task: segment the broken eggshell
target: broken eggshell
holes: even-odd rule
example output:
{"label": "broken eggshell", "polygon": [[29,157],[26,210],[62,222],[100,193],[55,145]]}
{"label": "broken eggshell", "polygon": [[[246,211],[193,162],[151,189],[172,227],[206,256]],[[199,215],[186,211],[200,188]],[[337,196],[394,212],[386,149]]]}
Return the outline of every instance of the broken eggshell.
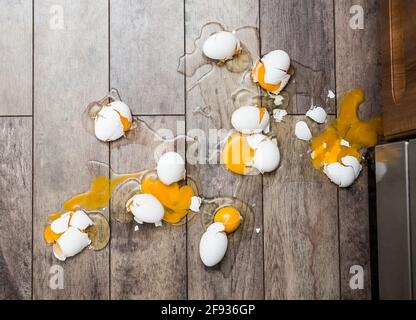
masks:
{"label": "broken eggshell", "polygon": [[170,185],[173,183],[180,181],[184,179],[186,174],[185,162],[181,155],[175,152],[168,152],[163,154],[158,161],[157,166],[157,173],[158,177],[162,183],[166,185]]}
{"label": "broken eggshell", "polygon": [[211,59],[215,60],[226,61],[232,59],[240,50],[240,42],[236,35],[232,32],[225,31],[221,31],[211,35],[203,44],[203,52],[205,56]]}
{"label": "broken eggshell", "polygon": [[279,149],[275,140],[265,139],[258,144],[254,154],[253,161],[253,167],[254,167],[263,174],[269,172],[276,170],[279,165],[280,161],[280,153]]}
{"label": "broken eggshell", "polygon": [[329,164],[324,166],[323,172],[327,175],[330,180],[337,185],[342,188],[346,188],[352,185],[359,175],[362,169],[362,166],[356,158],[352,156],[346,156],[341,159],[341,163],[338,162]]}
{"label": "broken eggshell", "polygon": [[225,255],[227,249],[228,243],[227,235],[225,233],[225,227],[223,223],[218,222],[212,224],[207,228],[206,232],[202,235],[199,246],[200,257],[204,265],[208,267],[212,267],[218,264],[222,260]]}
{"label": "broken eggshell", "polygon": [[164,210],[163,206],[156,197],[150,194],[139,194],[134,196],[128,201],[126,205],[127,211],[131,212],[134,216],[134,220],[139,224],[148,223],[152,223],[156,226],[161,226],[164,214]]}
{"label": "broken eggshell", "polygon": [[312,138],[312,134],[307,124],[303,121],[300,121],[296,123],[295,130],[295,134],[298,139],[306,141],[310,141]]}
{"label": "broken eggshell", "polygon": [[100,140],[105,142],[114,141],[124,136],[125,132],[129,130],[131,126],[132,122],[132,117],[131,112],[129,108],[124,102],[120,101],[112,101],[109,105],[103,106],[96,116],[94,124],[94,130],[96,137]]}
{"label": "broken eggshell", "polygon": [[70,221],[70,226],[75,227],[81,230],[85,230],[88,227],[94,224],[93,222],[84,211],[80,210],[79,210],[71,214],[72,215]]}
{"label": "broken eggshell", "polygon": [[77,228],[71,226],[61,235],[57,241],[53,246],[53,252],[56,258],[62,261],[64,261],[68,258],[73,256],[79,253],[88,246],[91,242],[87,234],[81,231]]}
{"label": "broken eggshell", "polygon": [[231,122],[233,127],[238,131],[242,133],[247,134],[259,133],[263,131],[267,132],[269,129],[270,120],[270,116],[266,108],[260,108],[253,106],[243,106],[234,111],[232,115]]}
{"label": "broken eggshell", "polygon": [[327,114],[325,110],[321,107],[317,106],[313,106],[307,111],[306,116],[318,123],[321,124],[325,123],[327,116]]}

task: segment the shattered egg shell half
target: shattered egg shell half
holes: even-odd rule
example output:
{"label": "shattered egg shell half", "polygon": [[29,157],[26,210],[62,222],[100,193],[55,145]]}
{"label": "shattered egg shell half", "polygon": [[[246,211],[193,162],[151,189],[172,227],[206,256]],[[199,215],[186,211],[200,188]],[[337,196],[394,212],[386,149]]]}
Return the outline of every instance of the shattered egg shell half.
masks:
{"label": "shattered egg shell half", "polygon": [[209,58],[215,60],[219,60],[223,61],[232,59],[235,54],[240,50],[240,42],[234,33],[225,31],[221,31],[213,34],[204,42],[203,47],[203,53]]}
{"label": "shattered egg shell half", "polygon": [[132,122],[132,117],[131,112],[128,106],[124,103],[120,101],[113,101],[108,105],[104,106],[97,115],[95,119],[94,128],[95,134],[98,139],[105,142],[114,141],[124,136],[125,132],[129,130]]}

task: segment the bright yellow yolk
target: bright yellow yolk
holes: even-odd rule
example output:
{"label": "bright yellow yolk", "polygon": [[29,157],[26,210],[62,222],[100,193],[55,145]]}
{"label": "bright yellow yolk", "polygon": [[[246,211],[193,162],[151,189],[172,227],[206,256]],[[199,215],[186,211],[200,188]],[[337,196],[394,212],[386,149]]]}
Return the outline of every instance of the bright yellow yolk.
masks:
{"label": "bright yellow yolk", "polygon": [[145,178],[142,180],[141,189],[142,193],[151,194],[157,198],[164,207],[165,209],[164,221],[173,224],[179,223],[188,213],[191,203],[191,199],[194,195],[193,189],[188,185],[180,187],[178,183],[174,183],[168,186],[162,183],[159,179],[151,178]]}
{"label": "bright yellow yolk", "polygon": [[122,116],[122,115],[119,111],[115,110],[118,114],[122,123],[124,132],[128,131],[131,127],[131,123],[126,117]]}
{"label": "bright yellow yolk", "polygon": [[61,235],[62,234],[58,234],[52,231],[51,226],[52,225],[49,225],[45,228],[44,233],[44,237],[47,243],[50,244],[54,243],[58,240]]}
{"label": "bright yellow yolk", "polygon": [[[364,92],[360,89],[356,89],[347,93],[342,101],[339,115],[337,119],[318,136],[313,138],[311,142],[312,151],[312,162],[315,168],[319,169],[326,164],[340,162],[343,157],[348,156],[356,157],[360,161],[361,155],[360,151],[365,148],[371,147],[376,145],[378,137],[382,129],[382,122],[380,117],[376,117],[367,122],[358,118],[358,110],[364,99]],[[349,147],[341,145],[343,139],[351,145]]]}
{"label": "bright yellow yolk", "polygon": [[249,165],[252,163],[254,155],[254,150],[250,148],[249,143],[248,145],[246,135],[240,133],[236,133],[227,139],[223,151],[223,162],[227,169],[235,173],[242,175],[246,174],[250,169]]}
{"label": "bright yellow yolk", "polygon": [[214,217],[214,222],[220,222],[224,224],[225,228],[225,232],[229,234],[232,233],[238,229],[241,223],[241,216],[238,210],[233,207],[224,207],[217,211],[217,212]]}
{"label": "bright yellow yolk", "polygon": [[281,82],[279,82],[276,84],[270,84],[266,83],[264,79],[265,75],[265,68],[264,64],[260,61],[257,61],[252,71],[253,78],[257,80],[260,86],[265,90],[269,92],[274,92],[278,90],[280,88]]}

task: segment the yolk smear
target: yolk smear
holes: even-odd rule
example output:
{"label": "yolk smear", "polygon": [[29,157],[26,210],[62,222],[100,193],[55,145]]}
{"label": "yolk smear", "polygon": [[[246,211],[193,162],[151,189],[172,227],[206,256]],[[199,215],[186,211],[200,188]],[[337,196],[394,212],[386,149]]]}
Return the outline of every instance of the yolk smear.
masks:
{"label": "yolk smear", "polygon": [[142,180],[141,187],[142,193],[151,194],[156,197],[165,208],[165,214],[163,219],[168,223],[173,224],[179,223],[187,214],[191,204],[191,199],[194,195],[193,189],[188,185],[180,187],[178,183],[174,183],[168,186],[164,184],[157,178],[145,178]]}
{"label": "yolk smear", "polygon": [[49,225],[45,228],[44,233],[44,237],[47,243],[50,244],[54,243],[58,240],[61,235],[62,234],[58,234],[52,231],[51,226],[52,225]]}
{"label": "yolk smear", "polygon": [[[360,89],[354,89],[346,94],[342,102],[339,115],[335,121],[329,126],[318,136],[313,138],[311,142],[312,151],[312,162],[315,168],[319,169],[326,164],[340,162],[343,157],[348,156],[356,157],[359,161],[362,158],[360,150],[377,145],[378,136],[382,131],[382,121],[380,117],[376,117],[368,121],[361,120],[358,115],[359,106],[364,102],[364,92]],[[342,146],[342,140],[347,141],[350,146]]]}
{"label": "yolk smear", "polygon": [[238,229],[241,223],[241,216],[238,210],[233,207],[224,207],[217,211],[217,212],[214,217],[214,222],[220,222],[224,224],[225,228],[225,232],[229,234],[232,233]]}
{"label": "yolk smear", "polygon": [[274,92],[278,90],[280,88],[281,82],[279,82],[276,84],[270,84],[266,83],[264,79],[265,75],[265,68],[264,64],[260,61],[257,61],[255,67],[254,67],[252,72],[253,78],[257,80],[260,86],[265,90],[269,92]]}
{"label": "yolk smear", "polygon": [[259,123],[261,123],[266,112],[266,108],[260,108],[260,116]]}
{"label": "yolk smear", "polygon": [[131,123],[126,117],[122,116],[120,112],[116,110],[113,110],[117,112],[119,116],[122,123],[124,132],[128,131],[131,127]]}
{"label": "yolk smear", "polygon": [[229,171],[242,175],[246,174],[251,169],[249,167],[253,160],[254,154],[254,150],[250,148],[249,144],[248,144],[246,135],[240,133],[236,133],[228,138],[223,149],[223,158],[224,164]]}

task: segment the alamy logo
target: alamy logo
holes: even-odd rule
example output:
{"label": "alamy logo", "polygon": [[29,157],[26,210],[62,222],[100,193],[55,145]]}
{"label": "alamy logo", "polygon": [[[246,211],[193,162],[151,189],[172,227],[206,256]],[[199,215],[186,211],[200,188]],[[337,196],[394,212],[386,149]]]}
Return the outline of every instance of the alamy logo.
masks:
{"label": "alamy logo", "polygon": [[350,14],[354,15],[350,18],[349,24],[351,29],[356,30],[360,30],[364,29],[364,10],[362,6],[360,5],[352,5],[350,9]]}
{"label": "alamy logo", "polygon": [[62,266],[58,265],[54,265],[50,268],[49,273],[50,276],[49,281],[49,285],[50,289],[55,290],[60,290],[64,289],[64,270]]}
{"label": "alamy logo", "polygon": [[52,5],[50,8],[49,13],[52,15],[49,22],[50,29],[55,30],[60,30],[64,29],[64,11],[62,6],[60,5]]}
{"label": "alamy logo", "polygon": [[364,270],[362,266],[358,265],[354,265],[350,267],[350,269],[349,273],[353,275],[350,279],[349,285],[352,290],[363,290],[364,288]]}

